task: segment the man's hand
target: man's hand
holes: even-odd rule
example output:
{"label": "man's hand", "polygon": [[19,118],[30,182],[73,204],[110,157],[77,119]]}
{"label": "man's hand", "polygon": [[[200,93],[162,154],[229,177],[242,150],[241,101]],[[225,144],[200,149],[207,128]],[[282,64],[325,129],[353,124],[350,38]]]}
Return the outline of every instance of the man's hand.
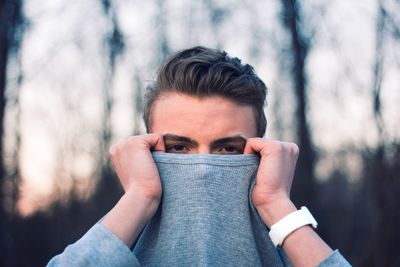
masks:
{"label": "man's hand", "polygon": [[113,166],[117,174],[124,189],[127,194],[133,193],[138,194],[152,201],[161,199],[162,190],[159,175],[151,154],[151,150],[156,151],[165,151],[163,139],[163,136],[159,134],[145,134],[147,135],[134,136],[120,142],[110,148],[109,153]]}
{"label": "man's hand", "polygon": [[244,152],[246,154],[255,153],[259,153],[261,157],[260,163],[256,179],[256,184],[252,192],[252,200],[254,205],[260,214],[264,221],[269,227],[274,223],[291,212],[297,210],[290,200],[290,191],[293,179],[294,171],[299,153],[299,149],[296,144],[258,138],[248,138]]}
{"label": "man's hand", "polygon": [[105,217],[101,224],[112,232],[130,247],[137,238],[146,223],[152,218],[158,207],[161,199],[162,191],[160,179],[157,169],[150,151],[165,151],[164,147],[163,136],[159,134],[148,134],[144,135],[131,137],[111,147],[109,153],[115,170],[125,191],[125,193],[111,211]]}
{"label": "man's hand", "polygon": [[[290,191],[296,164],[299,153],[299,149],[296,144],[270,140],[259,138],[249,138],[243,153],[247,154],[256,152],[260,154],[261,159],[256,179],[256,184],[252,192],[252,201],[263,221],[269,227],[290,213],[296,211],[296,206],[290,201]],[[286,238],[283,244],[283,248],[294,266],[315,266],[332,253],[331,249],[318,235],[310,226],[304,226],[297,229]]]}

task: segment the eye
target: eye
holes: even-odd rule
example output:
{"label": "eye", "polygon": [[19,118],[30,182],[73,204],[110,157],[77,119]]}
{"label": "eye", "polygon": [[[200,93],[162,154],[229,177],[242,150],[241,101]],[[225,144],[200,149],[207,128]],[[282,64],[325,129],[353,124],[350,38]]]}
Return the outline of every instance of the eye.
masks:
{"label": "eye", "polygon": [[172,145],[167,145],[166,148],[166,152],[169,153],[187,153],[189,150],[188,146],[184,144],[174,144]]}
{"label": "eye", "polygon": [[237,148],[236,148],[232,146],[228,146],[223,148],[226,152],[233,152],[237,151]]}
{"label": "eye", "polygon": [[242,149],[235,146],[224,146],[220,148],[217,151],[217,153],[222,154],[241,154],[243,153]]}

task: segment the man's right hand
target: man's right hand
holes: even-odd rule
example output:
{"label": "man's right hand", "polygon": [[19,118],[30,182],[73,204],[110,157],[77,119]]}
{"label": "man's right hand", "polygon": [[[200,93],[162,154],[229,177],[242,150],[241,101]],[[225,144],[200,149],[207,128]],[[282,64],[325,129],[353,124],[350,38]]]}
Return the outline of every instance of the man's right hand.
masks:
{"label": "man's right hand", "polygon": [[165,151],[163,139],[163,136],[159,134],[145,134],[147,135],[133,136],[111,147],[109,152],[115,170],[125,191],[125,193],[111,211],[105,217],[101,224],[112,232],[120,239],[126,243],[129,248],[132,245],[147,222],[152,218],[158,207],[161,199],[162,191],[160,179],[157,169],[150,151]]}
{"label": "man's right hand", "polygon": [[153,133],[139,136],[133,136],[114,145],[110,148],[109,153],[113,166],[126,193],[131,193],[138,194],[152,201],[161,199],[162,190],[159,175],[151,154],[151,151],[165,151],[163,139],[162,135]]}

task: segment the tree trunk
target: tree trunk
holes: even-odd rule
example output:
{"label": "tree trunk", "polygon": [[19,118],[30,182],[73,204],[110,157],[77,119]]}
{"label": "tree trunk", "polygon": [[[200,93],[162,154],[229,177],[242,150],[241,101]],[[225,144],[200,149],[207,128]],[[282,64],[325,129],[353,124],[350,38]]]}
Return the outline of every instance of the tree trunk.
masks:
{"label": "tree trunk", "polygon": [[296,130],[297,141],[301,151],[296,170],[292,193],[293,200],[300,205],[307,204],[312,204],[314,196],[314,186],[315,188],[314,174],[315,152],[313,147],[311,135],[307,118],[307,113],[308,109],[307,102],[307,76],[305,68],[306,60],[310,43],[310,39],[305,36],[301,30],[302,28],[300,24],[301,21],[300,6],[299,2],[295,0],[282,0],[282,5],[283,21],[285,26],[291,37],[292,63],[293,82],[297,105],[295,117],[297,132]]}
{"label": "tree trunk", "polygon": [[[10,25],[7,14],[10,5],[8,0],[8,2],[1,2],[0,11],[0,237],[0,251],[5,254],[9,253],[8,241],[9,243],[8,224],[8,217],[6,213],[4,204],[5,204],[4,197],[5,199],[4,185],[5,171],[3,157],[3,125],[5,102],[6,77],[7,69],[7,62],[9,45],[8,34]],[[0,257],[0,266],[6,266],[5,257]]]}
{"label": "tree trunk", "polygon": [[167,22],[166,9],[167,1],[163,0],[157,0],[158,12],[155,19],[155,28],[157,29],[158,43],[158,50],[156,54],[157,57],[155,62],[158,68],[159,64],[160,66],[160,62],[164,61],[166,57],[170,55],[171,53],[171,49],[169,45],[167,34]]}
{"label": "tree trunk", "polygon": [[11,53],[16,51],[19,47],[19,43],[21,36],[17,36],[17,31],[22,24],[23,20],[22,13],[22,0],[4,0],[0,2],[0,238],[0,250],[3,255],[7,255],[7,257],[0,257],[0,266],[11,266],[14,258],[13,244],[13,240],[10,233],[9,222],[10,218],[5,207],[7,194],[4,189],[6,174],[6,169],[4,165],[4,122],[6,102],[6,97],[5,95],[7,83],[7,70],[8,60]]}

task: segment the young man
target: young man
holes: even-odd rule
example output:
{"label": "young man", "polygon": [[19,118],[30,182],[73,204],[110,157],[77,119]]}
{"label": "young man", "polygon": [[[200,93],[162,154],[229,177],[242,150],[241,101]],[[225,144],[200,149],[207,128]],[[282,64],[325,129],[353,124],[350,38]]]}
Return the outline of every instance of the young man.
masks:
{"label": "young man", "polygon": [[[229,57],[225,52],[201,47],[196,47],[176,53],[161,66],[156,81],[148,87],[145,96],[145,105],[144,118],[148,134],[131,137],[111,147],[109,153],[116,172],[126,192],[111,211],[77,243],[70,246],[60,255],[52,259],[48,265],[55,265],[67,262],[126,266],[143,263],[139,262],[128,248],[143,245],[138,241],[145,227],[155,217],[159,220],[167,220],[161,215],[154,215],[161,209],[160,204],[164,200],[163,212],[168,213],[163,191],[167,184],[160,179],[160,174],[154,159],[154,152],[189,154],[216,154],[221,155],[244,154],[258,154],[260,157],[254,185],[251,189],[250,201],[261,221],[271,230],[269,234],[277,246],[282,245],[283,250],[294,266],[340,266],[348,264],[337,251],[333,252],[311,227],[315,222],[310,214],[303,210],[298,211],[290,199],[290,190],[299,150],[295,144],[266,139],[262,138],[266,128],[266,119],[263,111],[267,88],[254,72],[251,66],[242,64],[239,59]],[[163,224],[157,223],[150,239],[152,248],[157,245],[154,240],[161,237],[168,222]],[[204,263],[199,261],[192,265],[224,265],[213,262]],[[93,245],[100,242],[106,245],[106,251]],[[262,265],[271,265],[268,260],[262,259]],[[157,259],[156,265],[168,265]],[[201,225],[205,227],[208,221],[204,220]],[[272,244],[268,236],[264,236],[268,242]],[[218,189],[213,194],[218,198]],[[220,160],[218,156],[210,160]],[[192,210],[191,205],[184,210]],[[246,252],[237,257],[245,257]],[[178,233],[187,230],[177,229]],[[214,246],[208,242],[205,246]],[[267,250],[276,250],[274,246]],[[163,255],[163,251],[154,252]],[[229,242],[236,242],[236,237]],[[222,225],[219,231],[225,230]],[[184,263],[176,262],[176,266]],[[167,161],[174,161],[173,157]],[[212,186],[206,190],[213,190]],[[166,246],[167,250],[174,250]],[[188,219],[184,217],[179,221]],[[189,241],[195,243],[196,239]],[[189,161],[197,159],[193,157]],[[280,264],[286,264],[283,260]]]}

